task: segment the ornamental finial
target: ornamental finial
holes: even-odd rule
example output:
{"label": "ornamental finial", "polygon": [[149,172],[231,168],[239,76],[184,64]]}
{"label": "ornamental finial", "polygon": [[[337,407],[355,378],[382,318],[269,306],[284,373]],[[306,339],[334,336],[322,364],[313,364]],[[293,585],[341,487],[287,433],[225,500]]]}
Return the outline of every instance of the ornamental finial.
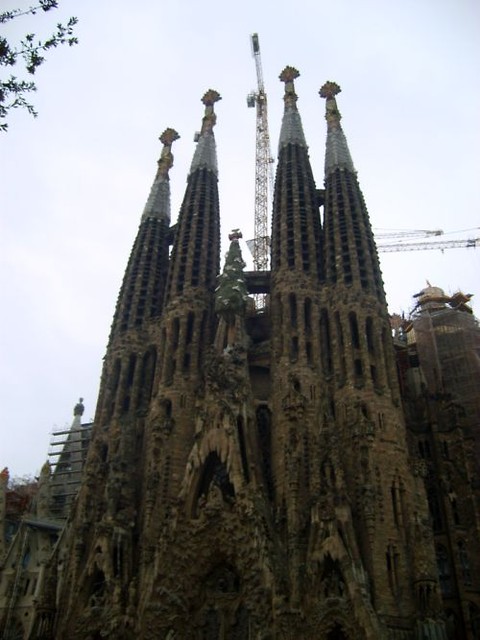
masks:
{"label": "ornamental finial", "polygon": [[161,156],[158,162],[159,171],[162,176],[167,176],[170,168],[173,166],[173,155],[171,152],[171,147],[174,141],[180,138],[179,134],[172,128],[166,128],[159,138],[159,139],[163,145]]}
{"label": "ornamental finial", "polygon": [[327,81],[320,89],[319,93],[322,98],[331,99],[342,91],[340,87],[337,83],[331,81]]}
{"label": "ornamental finial", "polygon": [[216,90],[210,89],[202,96],[202,101],[205,106],[205,114],[202,122],[202,126],[201,135],[207,132],[212,130],[216,123],[216,115],[214,112],[214,104],[222,99],[220,95]]}
{"label": "ornamental finial", "polygon": [[335,96],[342,91],[340,87],[337,83],[328,80],[321,88],[319,92],[320,96],[326,99],[326,119],[330,130],[340,128],[341,115],[337,107]]}
{"label": "ornamental finial", "polygon": [[279,76],[280,80],[285,83],[285,91],[284,100],[286,106],[294,106],[297,100],[297,96],[295,92],[294,80],[300,76],[299,71],[295,68],[291,66],[286,66]]}

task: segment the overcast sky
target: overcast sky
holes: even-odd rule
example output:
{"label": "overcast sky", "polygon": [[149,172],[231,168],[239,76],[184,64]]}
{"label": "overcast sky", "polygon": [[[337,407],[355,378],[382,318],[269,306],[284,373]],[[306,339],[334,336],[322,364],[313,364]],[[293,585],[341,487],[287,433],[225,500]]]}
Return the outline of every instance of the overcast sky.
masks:
{"label": "overcast sky", "polygon": [[[201,97],[209,87],[218,90],[224,99],[216,106],[222,236],[239,226],[247,239],[253,237],[255,112],[246,105],[246,94],[257,86],[249,39],[252,32],[259,32],[274,157],[276,152],[283,105],[279,72],[290,64],[302,73],[295,86],[317,186],[322,188],[325,135],[324,104],[317,92],[325,80],[334,80],[343,87],[337,103],[374,229],[443,229],[446,239],[480,237],[480,85],[480,4],[475,0],[337,0],[328,3],[317,0],[245,0],[241,2],[185,0],[172,2],[147,0],[61,0],[61,10],[9,23],[6,34],[13,41],[28,32],[46,35],[55,23],[77,15],[79,46],[52,51],[37,74],[38,93],[32,97],[40,116],[36,119],[19,111],[11,115],[9,133],[0,135],[1,180],[0,287],[2,304],[0,381],[1,419],[0,467],[9,466],[12,475],[37,474],[47,455],[51,431],[69,425],[78,396],[85,397],[85,420],[93,418],[102,362],[119,287],[156,168],[161,146],[157,136],[169,125],[182,135],[173,148],[176,163],[171,171],[172,217],[176,219],[203,112]],[[459,289],[474,294],[473,309],[480,313],[480,248],[380,254],[390,312],[409,312],[413,294],[425,286],[425,279],[451,293]],[[1,0],[1,10],[32,4],[21,0]]]}

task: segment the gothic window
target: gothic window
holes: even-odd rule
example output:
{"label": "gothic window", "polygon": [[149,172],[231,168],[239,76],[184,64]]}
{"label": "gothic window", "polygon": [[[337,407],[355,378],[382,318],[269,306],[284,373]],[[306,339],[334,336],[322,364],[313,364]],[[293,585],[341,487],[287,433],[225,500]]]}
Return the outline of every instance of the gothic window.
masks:
{"label": "gothic window", "polygon": [[395,546],[390,543],[387,548],[386,557],[386,561],[388,577],[389,585],[392,592],[394,594],[398,593],[399,584],[398,579],[399,559],[399,555],[397,550]]}
{"label": "gothic window", "polygon": [[442,454],[443,458],[447,460],[449,459],[449,451],[448,442],[444,440],[444,441],[441,442],[441,446]]}
{"label": "gothic window", "polygon": [[329,458],[328,458],[322,462],[321,469],[321,477],[323,481],[327,487],[334,488],[336,483],[336,476],[334,467]]}
{"label": "gothic window", "polygon": [[452,584],[450,563],[447,551],[445,547],[440,544],[436,546],[436,554],[437,568],[442,596],[450,596],[452,593]]}
{"label": "gothic window", "polygon": [[226,465],[221,461],[216,452],[211,452],[205,461],[202,475],[199,487],[198,496],[207,500],[211,491],[221,494],[221,498],[227,502],[231,502],[235,497],[235,492],[234,487],[230,480]]}
{"label": "gothic window", "polygon": [[468,552],[464,541],[460,540],[457,544],[458,561],[460,566],[461,574],[463,581],[465,585],[471,585],[472,583],[470,564]]}
{"label": "gothic window", "polygon": [[179,318],[175,317],[172,324],[172,329],[171,342],[173,350],[176,350],[178,346],[179,340],[179,335],[180,327]]}
{"label": "gothic window", "polygon": [[115,577],[122,577],[123,570],[124,552],[121,536],[115,540],[113,547],[112,553],[113,567],[113,573]]}
{"label": "gothic window", "polygon": [[111,389],[110,391],[107,409],[107,419],[109,419],[113,414],[115,407],[115,399],[119,384],[121,369],[121,362],[120,358],[116,358],[111,376]]}
{"label": "gothic window", "polygon": [[403,524],[403,483],[397,477],[393,482],[391,488],[391,493],[392,507],[394,522],[397,527],[401,527]]}
{"label": "gothic window", "polygon": [[122,402],[122,412],[125,413],[129,410],[130,406],[131,398],[131,389],[133,384],[135,372],[136,364],[136,354],[131,354],[129,358],[127,371],[126,376],[124,382],[123,397]]}
{"label": "gothic window", "polygon": [[437,491],[434,487],[430,487],[427,491],[427,496],[430,514],[432,519],[432,523],[434,532],[438,532],[442,530],[443,524],[442,516],[439,499]]}
{"label": "gothic window", "polygon": [[24,553],[22,558],[21,565],[23,569],[26,569],[30,561],[31,554],[30,547],[27,547],[27,548]]}
{"label": "gothic window", "polygon": [[430,445],[428,440],[419,440],[418,443],[418,448],[419,454],[422,459],[431,459],[431,454]]}
{"label": "gothic window", "polygon": [[328,313],[326,309],[322,309],[320,313],[320,344],[322,368],[325,375],[331,375],[332,371],[332,364],[331,341]]}
{"label": "gothic window", "polygon": [[363,367],[362,362],[360,358],[355,358],[354,361],[354,368],[355,376],[360,379],[363,375]]}
{"label": "gothic window", "polygon": [[295,294],[291,293],[289,296],[290,321],[290,323],[292,328],[296,328],[297,326],[297,305],[296,298]]}
{"label": "gothic window", "polygon": [[352,345],[354,349],[360,349],[360,340],[358,324],[356,315],[354,312],[350,312],[348,316],[349,320],[351,336]]}
{"label": "gothic window", "polygon": [[304,316],[305,332],[310,335],[312,328],[312,323],[311,319],[312,315],[312,305],[311,300],[310,298],[306,298],[304,302]]}
{"label": "gothic window", "polygon": [[152,393],[155,373],[157,354],[155,347],[151,347],[145,354],[142,361],[138,394],[137,401],[137,408],[145,408],[151,397]]}
{"label": "gothic window", "polygon": [[321,580],[321,585],[322,595],[326,598],[340,598],[344,596],[346,588],[338,560],[333,560],[329,554],[325,557]]}
{"label": "gothic window", "polygon": [[91,606],[97,606],[101,602],[103,598],[105,593],[105,589],[106,585],[105,576],[102,570],[97,567],[96,566],[91,579],[91,587],[90,591],[91,595],[90,602]]}
{"label": "gothic window", "polygon": [[191,342],[193,337],[194,321],[195,316],[193,312],[189,312],[187,319],[186,337],[185,341],[188,346]]}
{"label": "gothic window", "polygon": [[271,462],[271,413],[267,406],[262,405],[257,408],[256,413],[257,429],[259,444],[259,449],[261,453],[262,473],[265,486],[269,499],[273,501],[274,493],[274,489]]}
{"label": "gothic window", "polygon": [[373,355],[375,351],[374,338],[373,322],[371,317],[367,317],[366,322],[366,337],[368,352]]}
{"label": "gothic window", "polygon": [[298,358],[298,349],[299,351],[298,342],[298,337],[293,337],[291,338],[290,351],[290,361],[295,363]]}
{"label": "gothic window", "polygon": [[307,341],[305,346],[306,348],[306,352],[307,362],[309,366],[313,365],[313,356],[312,343],[309,341]]}
{"label": "gothic window", "polygon": [[248,483],[250,479],[249,474],[249,469],[248,464],[246,447],[244,429],[244,421],[242,416],[237,416],[237,429],[239,445],[242,465],[242,469],[244,477],[245,482]]}
{"label": "gothic window", "polygon": [[339,363],[340,362],[339,382],[342,383],[345,381],[346,369],[345,359],[344,340],[343,330],[341,321],[339,313],[335,311],[335,325],[338,348]]}
{"label": "gothic window", "polygon": [[198,367],[200,367],[203,360],[204,343],[209,339],[209,335],[207,333],[207,313],[205,310],[202,315],[202,319],[200,325],[200,329],[198,335],[202,336],[202,340],[198,340],[198,350],[197,359]]}

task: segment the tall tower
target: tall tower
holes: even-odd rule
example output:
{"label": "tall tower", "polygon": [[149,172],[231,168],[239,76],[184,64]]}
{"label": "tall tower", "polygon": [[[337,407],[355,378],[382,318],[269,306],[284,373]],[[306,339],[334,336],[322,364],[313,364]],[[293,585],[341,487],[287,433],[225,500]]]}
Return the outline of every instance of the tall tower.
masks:
{"label": "tall tower", "polygon": [[105,621],[105,604],[119,598],[124,583],[130,581],[135,573],[135,557],[138,552],[135,542],[138,535],[136,525],[143,483],[143,460],[145,444],[145,424],[153,394],[158,356],[162,346],[161,321],[169,259],[170,225],[170,190],[168,173],[173,163],[171,147],[179,135],[172,129],[166,129],[160,138],[163,147],[156,174],[139,226],[118,298],[104,364],[90,448],[84,469],[83,482],[74,507],[72,520],[67,527],[62,546],[58,548],[51,567],[50,587],[56,580],[58,597],[56,637],[85,637],[97,629],[119,624],[117,619]]}
{"label": "tall tower", "polygon": [[[244,273],[237,229],[232,232],[223,271],[219,276],[219,212],[214,106],[221,96],[211,89],[203,97],[205,112],[176,227],[170,227],[167,173],[172,163],[171,145],[178,134],[168,129],[162,136],[164,150],[119,297],[106,357],[97,414],[83,483],[74,512],[50,568],[57,606],[56,640],[84,638],[238,640],[293,638],[339,640],[408,640],[423,637],[447,640],[439,616],[439,595],[423,480],[410,465],[381,275],[368,216],[335,104],[339,86],[328,82],[320,92],[327,102],[327,144],[324,193],[316,188],[294,89],[298,70],[287,66],[279,77],[286,86],[273,210],[271,274],[260,281]],[[257,314],[248,293],[270,293],[270,304]],[[321,225],[320,206],[324,201],[324,221]]]}

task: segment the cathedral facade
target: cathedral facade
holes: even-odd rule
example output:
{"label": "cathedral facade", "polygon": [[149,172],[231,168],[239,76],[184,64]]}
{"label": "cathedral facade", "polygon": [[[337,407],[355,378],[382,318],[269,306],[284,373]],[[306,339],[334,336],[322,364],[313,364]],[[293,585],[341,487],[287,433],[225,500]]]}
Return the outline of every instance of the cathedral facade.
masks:
{"label": "cathedral facade", "polygon": [[[316,187],[297,104],[295,68],[286,67],[280,76],[285,88],[273,208],[270,272],[245,273],[236,229],[220,275],[220,215],[214,130],[219,93],[210,89],[203,98],[205,112],[176,226],[170,220],[169,171],[173,162],[171,148],[178,135],[172,128],[162,134],[163,149],[119,295],[106,354],[90,447],[73,512],[53,553],[37,604],[36,639],[252,640],[268,639],[343,640],[477,638],[466,601],[479,605],[476,577],[470,570],[470,591],[450,592],[453,623],[446,614],[432,515],[432,498],[427,489],[437,482],[428,475],[418,447],[422,407],[413,396],[409,412],[404,409],[380,268],[368,214],[342,127],[336,99],[340,87],[328,81],[319,92],[326,104],[327,135],[323,189]],[[470,538],[477,534],[477,503],[472,499],[467,506]],[[266,295],[266,306],[256,310],[251,293]]]}

